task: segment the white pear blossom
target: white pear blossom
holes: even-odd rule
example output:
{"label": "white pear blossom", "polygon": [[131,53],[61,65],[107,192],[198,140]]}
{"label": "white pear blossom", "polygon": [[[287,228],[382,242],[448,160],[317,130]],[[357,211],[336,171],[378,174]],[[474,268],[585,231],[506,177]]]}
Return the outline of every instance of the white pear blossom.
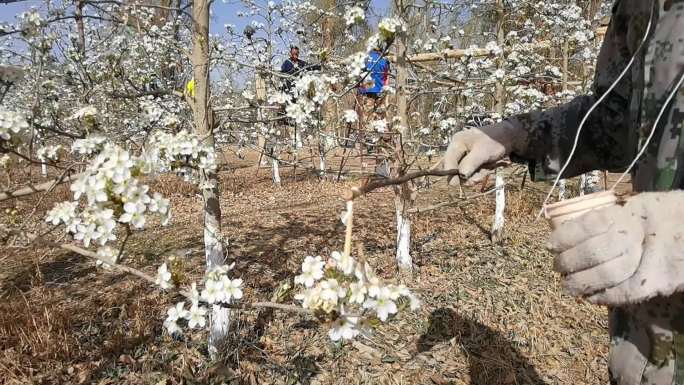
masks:
{"label": "white pear blossom", "polygon": [[91,135],[84,139],[76,139],[72,145],[72,152],[74,152],[83,155],[90,155],[102,149],[102,145],[108,140],[105,137],[97,135]]}
{"label": "white pear blossom", "polygon": [[21,114],[12,111],[0,110],[0,139],[8,141],[14,137],[25,136],[28,132],[29,124]]}
{"label": "white pear blossom", "polygon": [[336,262],[339,270],[343,272],[344,274],[349,275],[353,274],[355,270],[355,266],[356,262],[352,257],[343,253],[337,251],[333,251],[331,256]]}
{"label": "white pear blossom", "polygon": [[385,133],[387,129],[387,122],[384,118],[379,120],[375,120],[370,123],[371,128],[378,133]]}
{"label": "white pear blossom", "polygon": [[363,304],[365,300],[365,296],[368,290],[364,284],[360,282],[354,282],[350,284],[350,293],[349,301],[352,303]]}
{"label": "white pear blossom", "polygon": [[173,307],[169,308],[167,312],[167,316],[166,320],[169,321],[175,322],[181,319],[187,318],[188,316],[188,311],[184,309],[185,304],[183,303],[185,302],[179,302]]}
{"label": "white pear blossom", "polygon": [[205,283],[205,286],[201,293],[201,299],[205,301],[210,304],[223,301],[225,297],[224,292],[223,281],[219,280],[208,279]]}
{"label": "white pear blossom", "polygon": [[321,282],[321,291],[320,296],[322,300],[332,304],[336,304],[339,298],[343,298],[346,294],[346,290],[342,287],[336,279],[327,279]]}
{"label": "white pear blossom", "polygon": [[338,341],[341,339],[349,340],[354,338],[359,334],[359,330],[357,329],[358,317],[340,316],[333,324],[331,328],[328,333],[329,336],[332,341]]}
{"label": "white pear blossom", "polygon": [[322,260],[320,256],[312,257],[314,256],[307,256],[302,264],[302,274],[295,277],[295,283],[302,284],[308,288],[313,286],[316,281],[320,280],[323,276],[323,268],[325,264]]}
{"label": "white pear blossom", "polygon": [[106,261],[108,261],[112,263],[116,263],[119,253],[119,251],[109,246],[103,246],[98,248],[97,252],[97,256],[103,259],[98,259],[96,262],[96,266],[100,267],[101,266],[105,268],[111,267],[111,264]]}
{"label": "white pear blossom", "polygon": [[158,269],[157,273],[156,284],[160,286],[163,289],[168,289],[173,287],[172,276],[171,272],[169,271],[166,263],[163,263]]}
{"label": "white pear blossom", "polygon": [[166,319],[163,324],[169,334],[172,335],[182,334],[182,328],[178,325],[177,321],[170,321]]}
{"label": "white pear blossom", "polygon": [[358,121],[358,115],[356,111],[354,110],[349,109],[344,111],[343,120],[347,123],[353,123]]}
{"label": "white pear blossom", "polygon": [[242,279],[233,279],[231,280],[226,277],[223,280],[223,289],[225,300],[230,302],[231,298],[237,299],[243,298],[243,293],[241,288],[242,284]]}
{"label": "white pear blossom", "polygon": [[197,304],[193,304],[186,316],[186,318],[188,321],[188,326],[192,329],[199,327],[204,327],[206,323],[206,320],[205,316],[207,312],[206,308],[198,305]]}
{"label": "white pear blossom", "polygon": [[120,222],[125,223],[129,223],[135,227],[139,229],[144,227],[145,223],[145,216],[143,215],[147,207],[142,203],[138,202],[126,202],[124,205],[124,212],[119,219]]}
{"label": "white pear blossom", "polygon": [[347,27],[361,22],[365,19],[365,13],[362,8],[357,6],[353,6],[348,8],[345,12],[344,16]]}
{"label": "white pear blossom", "polygon": [[378,295],[374,298],[368,298],[364,303],[363,307],[365,308],[374,310],[381,321],[386,321],[391,314],[395,314],[398,310],[396,304],[392,299],[392,292],[386,287],[382,287],[379,291]]}
{"label": "white pear blossom", "polygon": [[76,228],[77,232],[74,236],[75,239],[82,241],[85,247],[89,247],[91,242],[92,241],[96,240],[102,236],[102,233],[98,231],[97,225],[94,223],[89,223],[87,224],[79,224]]}
{"label": "white pear blossom", "polygon": [[46,222],[50,223],[53,225],[59,225],[60,223],[68,225],[73,221],[76,216],[77,203],[70,201],[67,201],[58,203],[51,209],[47,213],[46,218]]}

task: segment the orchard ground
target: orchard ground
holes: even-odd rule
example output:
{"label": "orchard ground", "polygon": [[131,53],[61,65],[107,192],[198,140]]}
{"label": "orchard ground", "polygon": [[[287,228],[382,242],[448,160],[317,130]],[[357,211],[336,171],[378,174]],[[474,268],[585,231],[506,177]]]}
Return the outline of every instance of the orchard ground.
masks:
{"label": "orchard ground", "polygon": [[[419,312],[403,312],[400,317],[379,327],[371,337],[339,345],[330,341],[324,327],[311,317],[279,311],[235,311],[227,360],[211,363],[207,358],[205,333],[188,330],[182,338],[172,339],[161,326],[167,309],[179,300],[131,276],[97,268],[91,260],[51,248],[0,247],[0,347],[0,383],[13,384],[294,384],[591,384],[607,383],[606,362],[608,347],[606,310],[565,295],[552,271],[552,256],[543,248],[549,231],[546,221],[534,219],[548,184],[527,182],[521,193],[521,169],[509,168],[504,245],[492,245],[488,238],[495,203],[492,195],[413,215],[412,254],[416,266],[412,278],[403,277],[405,282],[424,302]],[[220,175],[224,235],[229,243],[229,257],[236,262],[235,275],[245,281],[245,301],[272,301],[276,292],[295,277],[306,254],[327,256],[343,247],[344,229],[338,218],[345,206],[339,194],[360,182],[351,176],[339,183],[319,181],[313,172],[282,166],[283,186],[273,187],[269,168],[256,169],[256,153],[239,159],[226,150],[226,165]],[[153,183],[151,188],[171,199],[173,218],[169,227],[152,226],[131,236],[123,262],[152,274],[165,257],[183,255],[182,280],[200,280],[204,272],[201,203],[193,186],[169,175]],[[393,193],[388,188],[358,199],[355,208],[354,240],[380,275],[388,280],[397,279],[394,258],[395,235]],[[50,229],[45,225],[34,227],[54,203],[69,197],[68,186],[60,186],[51,194],[3,202],[1,221],[31,224],[31,228]],[[450,200],[457,192],[447,188],[443,179],[420,190],[416,207],[425,207]],[[285,294],[283,302],[292,303],[295,290]],[[328,162],[335,178],[339,160]],[[467,190],[467,194],[479,193],[480,186]],[[62,238],[61,229],[48,236]]]}

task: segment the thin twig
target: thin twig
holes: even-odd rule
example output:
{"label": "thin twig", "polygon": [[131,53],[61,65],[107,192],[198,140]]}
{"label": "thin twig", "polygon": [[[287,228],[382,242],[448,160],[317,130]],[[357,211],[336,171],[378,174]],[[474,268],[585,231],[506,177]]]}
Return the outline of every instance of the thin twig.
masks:
{"label": "thin twig", "polygon": [[[29,240],[75,253],[103,263],[112,269],[121,272],[133,275],[157,286],[156,278],[137,269],[119,264],[108,258],[101,256],[94,252],[72,244],[61,244],[43,239],[38,238],[36,235],[25,233]],[[293,305],[289,305],[270,302],[255,302],[251,303],[243,302],[238,303],[226,304],[221,304],[222,307],[245,310],[250,309],[270,308],[303,314],[313,315],[314,313],[308,309]],[[170,290],[192,301],[193,297],[191,293],[173,286]]]}
{"label": "thin twig", "polygon": [[433,211],[440,208],[449,206],[454,205],[465,202],[488,195],[497,191],[497,188],[492,188],[490,190],[470,196],[466,197],[460,199],[447,202],[444,202],[424,207],[420,208],[413,208],[408,210],[409,213],[422,213],[426,212]]}
{"label": "thin twig", "polygon": [[[353,187],[349,190],[343,193],[342,198],[346,200],[353,200],[363,195],[380,188],[389,186],[400,185],[405,183],[411,180],[427,176],[455,176],[459,175],[459,169],[443,170],[439,170],[434,167],[430,169],[417,171],[405,174],[399,177],[394,178],[372,179],[368,178],[363,184],[357,187]],[[490,167],[509,165],[507,162],[499,162],[496,164]],[[489,164],[486,168],[490,168]]]}
{"label": "thin twig", "polygon": [[29,185],[14,191],[10,191],[0,192],[0,202],[10,199],[24,196],[29,195],[43,191],[46,191],[51,189],[55,186],[62,183],[73,181],[77,179],[83,175],[83,172],[75,175],[63,175],[56,179],[49,181],[36,185]]}

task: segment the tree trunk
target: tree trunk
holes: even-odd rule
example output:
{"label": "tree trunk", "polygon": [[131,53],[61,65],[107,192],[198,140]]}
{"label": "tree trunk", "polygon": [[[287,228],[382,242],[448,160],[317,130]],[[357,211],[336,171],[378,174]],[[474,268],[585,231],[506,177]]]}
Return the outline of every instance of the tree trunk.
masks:
{"label": "tree trunk", "polygon": [[[209,63],[209,0],[195,0],[193,4],[193,43],[191,59],[195,84],[195,96],[193,100],[193,114],[195,129],[201,140],[213,148],[214,144],[212,113],[210,102]],[[221,237],[221,212],[218,179],[215,172],[203,171],[200,176],[204,208],[204,238],[207,272],[216,266],[226,264],[226,259],[224,247]],[[219,357],[228,334],[230,322],[230,309],[214,305],[210,316],[210,334],[208,344],[210,355],[214,358]]]}
{"label": "tree trunk", "polygon": [[[497,189],[495,195],[495,213],[491,233],[491,239],[493,243],[501,243],[503,240],[505,218],[504,214],[505,208],[505,197],[503,173],[501,168],[496,168],[495,188]],[[504,26],[504,9],[503,0],[497,0],[496,5],[497,27],[497,44],[502,50],[502,52],[497,59],[497,70],[503,66],[503,47],[505,41]],[[499,117],[503,119],[503,115],[505,100],[505,86],[502,81],[498,81],[496,85],[496,97],[495,110]]]}
{"label": "tree trunk", "polygon": [[491,232],[491,241],[498,244],[502,242],[504,237],[504,224],[505,218],[504,214],[505,208],[505,184],[501,168],[496,169],[495,186],[496,189],[495,196],[496,205],[494,219]]}
{"label": "tree trunk", "polygon": [[566,181],[565,179],[561,179],[558,184],[558,200],[561,201],[565,200],[566,198]]}
{"label": "tree trunk", "polygon": [[[257,69],[255,76],[255,93],[257,102],[261,105],[266,103],[267,99],[267,93],[266,82],[264,78],[261,73]],[[266,138],[262,132],[257,132],[257,141],[259,148],[261,152],[258,162],[257,167],[257,171],[260,166],[267,164],[267,159],[265,159],[264,154],[266,150]],[[261,121],[265,121],[264,117],[264,113],[262,109],[258,107],[257,112],[257,120],[261,122]]]}
{"label": "tree trunk", "polygon": [[589,194],[597,192],[601,190],[600,183],[599,184],[600,178],[599,171],[595,170],[581,175],[580,180],[580,184],[579,193],[580,195]]}
{"label": "tree trunk", "polygon": [[85,39],[85,30],[83,18],[83,9],[85,4],[84,0],[78,0],[76,3],[75,16],[75,20],[77,28],[78,34],[77,52],[78,52],[81,60],[85,59],[85,48],[86,44]]}
{"label": "tree trunk", "polygon": [[[397,31],[396,44],[396,65],[397,69],[396,90],[397,115],[399,119],[398,131],[393,128],[394,162],[394,170],[397,176],[404,174],[405,158],[402,141],[409,133],[407,89],[408,79],[407,56],[407,49],[408,33],[403,31]],[[395,204],[397,223],[397,247],[396,257],[399,271],[412,271],[412,258],[410,254],[411,237],[411,222],[408,216],[408,210],[414,205],[414,187],[411,181],[394,188],[395,196]],[[400,17],[404,19],[404,4],[400,4]]]}
{"label": "tree trunk", "polygon": [[[279,170],[279,162],[276,155],[274,149],[274,153],[272,159],[272,178],[274,185],[279,186],[281,185],[281,180]],[[274,144],[273,148],[275,149],[276,147]]]}

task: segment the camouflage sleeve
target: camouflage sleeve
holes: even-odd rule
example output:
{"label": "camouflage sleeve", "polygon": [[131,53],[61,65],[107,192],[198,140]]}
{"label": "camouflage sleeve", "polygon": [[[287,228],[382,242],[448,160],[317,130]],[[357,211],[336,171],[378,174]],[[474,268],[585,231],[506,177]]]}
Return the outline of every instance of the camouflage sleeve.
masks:
{"label": "camouflage sleeve", "polygon": [[[523,145],[514,151],[512,157],[540,164],[548,171],[557,173],[565,162],[573,145],[579,124],[592,105],[612,84],[627,65],[642,40],[650,15],[649,1],[627,0],[617,0],[605,38],[598,57],[592,95],[579,96],[567,103],[554,108],[518,115],[507,119],[505,123],[521,128],[528,133]],[[632,93],[639,81],[638,69],[642,67],[638,57],[632,65],[632,71],[628,72],[597,108],[591,113],[582,130],[578,146],[571,163],[565,173],[566,178],[596,169],[617,169],[624,168],[632,156],[636,136],[632,128],[631,103],[635,103]]]}

